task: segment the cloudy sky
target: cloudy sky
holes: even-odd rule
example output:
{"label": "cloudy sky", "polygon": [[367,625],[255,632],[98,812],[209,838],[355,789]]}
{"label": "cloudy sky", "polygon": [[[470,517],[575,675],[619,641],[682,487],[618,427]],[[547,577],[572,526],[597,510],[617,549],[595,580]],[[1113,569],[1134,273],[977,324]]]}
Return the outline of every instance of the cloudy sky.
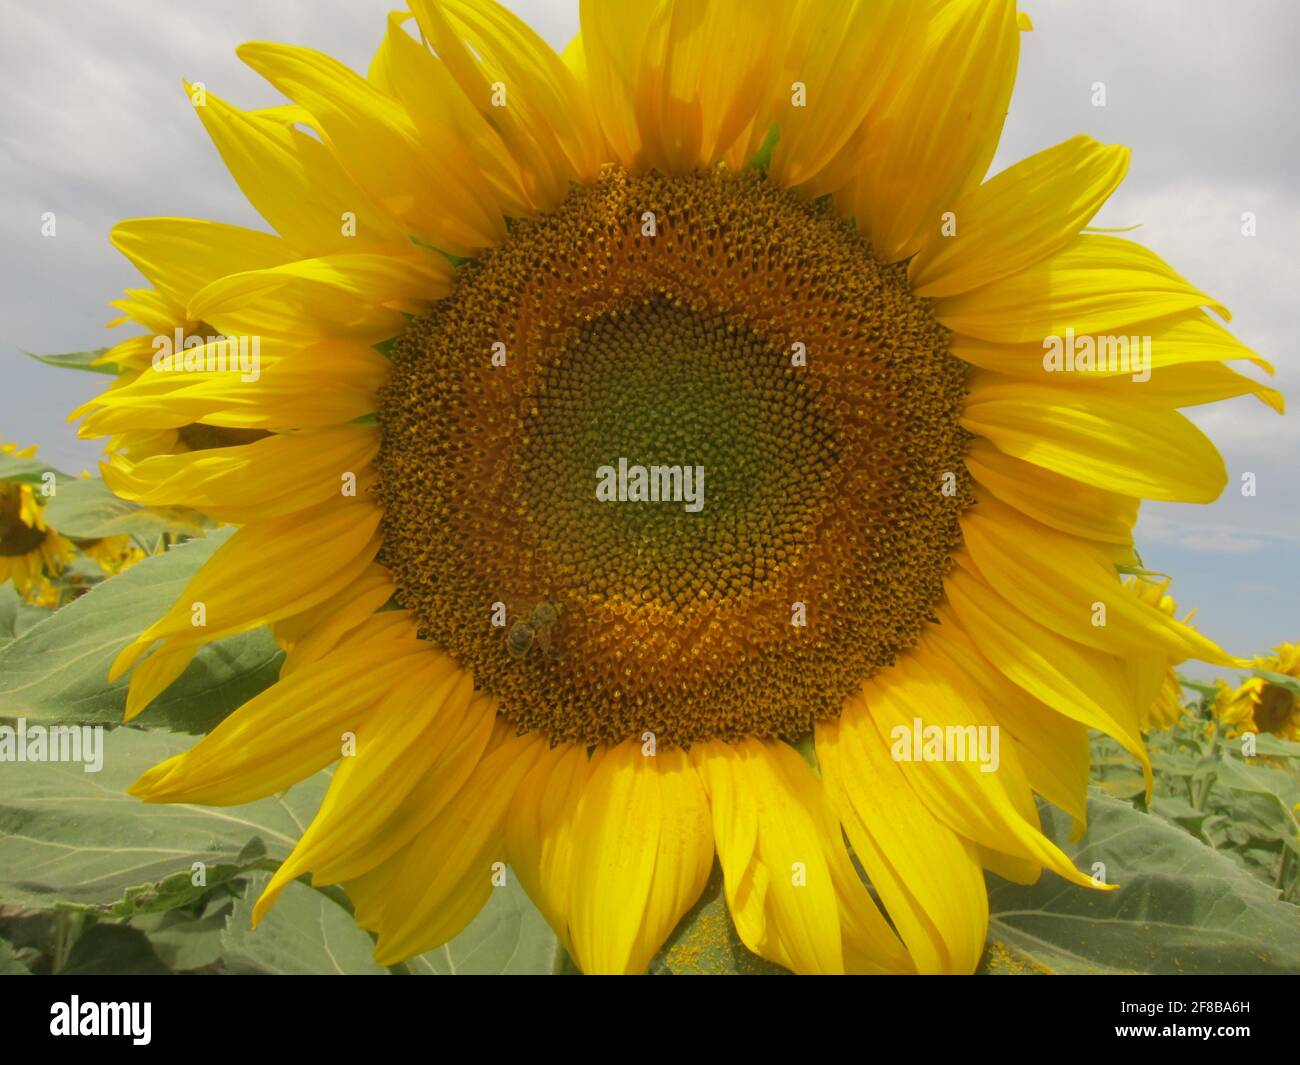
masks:
{"label": "cloudy sky", "polygon": [[[238,42],[263,38],[316,47],[363,71],[382,34],[391,0],[232,0],[200,5],[158,0],[0,0],[0,189],[0,348],[6,372],[0,438],[39,445],[48,461],[72,472],[95,467],[99,446],[78,440],[64,421],[65,412],[98,390],[104,379],[55,370],[26,359],[18,349],[55,352],[101,347],[120,337],[104,331],[109,299],[140,279],[107,242],[108,229],[120,218],[155,215],[191,216],[261,227],[226,174],[181,88],[181,78],[204,81],[212,91],[243,107],[279,102],[272,91],[233,55]],[[1293,46],[1300,37],[1300,4],[1286,0],[1024,0],[1038,30],[1023,38],[1020,76],[995,170],[1080,131],[1134,149],[1130,176],[1096,221],[1100,226],[1142,225],[1130,236],[1155,248],[1189,279],[1233,308],[1235,334],[1277,366],[1276,384],[1293,402],[1300,393],[1300,357],[1287,324],[1300,290],[1300,205],[1295,174],[1300,163],[1300,125],[1293,116],[1300,86]],[[1236,653],[1253,653],[1281,640],[1300,639],[1295,605],[1300,596],[1300,416],[1278,417],[1250,397],[1189,412],[1222,449],[1232,476],[1225,496],[1212,506],[1146,505],[1138,538],[1147,565],[1174,574],[1179,605],[1199,607],[1199,626]],[[577,0],[510,0],[509,5],[559,48],[577,31]],[[1236,486],[1243,471],[1257,474],[1258,496],[1243,499]],[[1258,236],[1242,237],[1240,218],[1248,210],[1258,217]],[[51,210],[57,217],[57,237],[41,237],[41,215]],[[1093,83],[1106,83],[1106,107],[1092,106]]]}

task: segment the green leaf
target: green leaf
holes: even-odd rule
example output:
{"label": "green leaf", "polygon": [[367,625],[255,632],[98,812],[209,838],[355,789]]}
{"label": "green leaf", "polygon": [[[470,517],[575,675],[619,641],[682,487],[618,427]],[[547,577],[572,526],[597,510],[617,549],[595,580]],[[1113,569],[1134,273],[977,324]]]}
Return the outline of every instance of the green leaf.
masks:
{"label": "green leaf", "polygon": [[200,882],[196,883],[193,871],[189,869],[175,873],[155,883],[137,885],[127,888],[123,897],[104,910],[109,916],[127,918],[143,915],[156,915],[197,903],[215,889],[254,869],[263,868],[267,864],[265,844],[259,836],[254,838],[245,846],[235,862],[206,866]]}
{"label": "green leaf", "polygon": [[1300,798],[1300,779],[1293,773],[1258,764],[1250,765],[1229,756],[1219,764],[1216,785],[1235,793],[1231,809],[1234,819],[1245,827],[1259,826],[1255,835],[1271,840],[1276,840],[1300,858],[1300,826],[1293,811]]}
{"label": "green leaf", "polygon": [[22,635],[33,626],[49,617],[54,612],[49,608],[25,602],[17,594],[12,584],[6,584],[0,587],[0,627],[0,649],[10,640]]}
{"label": "green leaf", "polygon": [[1191,834],[1205,842],[1204,833],[1204,825],[1211,815],[1208,811],[1199,810],[1183,799],[1173,796],[1155,796],[1149,809],[1152,813],[1178,825]]}
{"label": "green leaf", "polygon": [[52,467],[37,457],[20,457],[8,452],[0,451],[0,481],[24,483],[35,486],[44,485],[46,473],[55,474],[55,483],[61,485],[74,479]]}
{"label": "green leaf", "polygon": [[327,896],[299,882],[290,883],[256,929],[251,929],[251,914],[255,902],[270,879],[270,874],[252,874],[244,895],[233,907],[222,936],[223,959],[230,971],[280,974],[365,975],[386,975],[388,970],[372,961],[373,944],[369,936],[357,926],[351,914]]}
{"label": "green leaf", "polygon": [[329,776],[319,773],[278,797],[233,807],[148,804],[124,793],[143,771],[191,746],[192,740],[168,733],[120,728],[104,733],[103,771],[88,774],[80,763],[7,763],[0,773],[0,903],[49,909],[61,901],[108,907],[124,898],[128,889],[144,883],[158,883],[179,873],[191,874],[194,862],[203,862],[208,870],[245,861],[250,838],[261,837],[272,860],[284,859],[317,809]]}
{"label": "green leaf", "polygon": [[780,131],[779,126],[773,125],[766,134],[762,144],[756,153],[746,165],[750,168],[766,171],[770,166],[773,153],[780,138]]}
{"label": "green leaf", "polygon": [[[0,648],[0,716],[26,717],[31,721],[115,723],[123,719],[129,675],[109,685],[107,671],[121,649],[174,603],[190,579],[232,532],[226,528],[201,539],[172,547],[164,555],[151,557],[97,586]],[[203,646],[189,667],[138,719],[139,725],[191,732],[207,732],[234,709],[277,680],[283,655],[264,628]]]}
{"label": "green leaf", "polygon": [[1261,757],[1288,758],[1296,759],[1300,757],[1300,743],[1292,741],[1285,741],[1271,734],[1264,733],[1258,735],[1256,739],[1256,754]]}
{"label": "green leaf", "polygon": [[64,965],[59,970],[60,975],[123,975],[164,974],[169,971],[152,947],[147,937],[140,931],[124,925],[110,924],[98,924],[89,928],[77,938]]}
{"label": "green leaf", "polygon": [[113,376],[118,375],[121,371],[115,364],[109,363],[93,365],[93,361],[103,355],[108,349],[102,348],[89,351],[55,354],[38,354],[20,349],[26,355],[40,362],[60,368],[77,370]]}
{"label": "green leaf", "polygon": [[1094,791],[1088,798],[1089,831],[1077,844],[1068,840],[1070,819],[1049,807],[1042,807],[1044,829],[1082,870],[1090,870],[1094,862],[1104,862],[1107,882],[1121,886],[1106,893],[1073,886],[1048,872],[1033,886],[1015,885],[990,875],[990,939],[992,946],[1008,949],[1035,965],[1057,973],[1279,973],[1300,971],[1300,908],[1278,900],[1279,895],[1233,862],[1164,820]]}
{"label": "green leaf", "polygon": [[723,880],[720,867],[716,861],[711,876],[700,899],[679,924],[651,965],[650,972],[660,975],[771,975],[786,974],[786,970],[750,952],[740,940],[730,918],[723,891]]}
{"label": "green leaf", "polygon": [[165,532],[192,536],[201,535],[208,524],[195,511],[178,507],[156,508],[142,506],[115,496],[100,479],[84,478],[61,483],[45,505],[44,516],[50,526],[66,537],[82,540],[93,540],[116,535],[133,535],[152,542]]}
{"label": "green leaf", "polygon": [[1213,684],[1197,681],[1179,675],[1177,678],[1181,687],[1185,688],[1212,699],[1217,695],[1218,688]]}
{"label": "green leaf", "polygon": [[557,939],[544,918],[518,884],[513,872],[508,872],[505,884],[495,888],[485,906],[463,932],[442,947],[411,959],[406,963],[414,975],[457,975],[546,974],[551,972],[558,947]]}
{"label": "green leaf", "polygon": [[10,581],[0,585],[0,646],[16,638],[19,610],[22,602],[15,587]]}
{"label": "green leaf", "polygon": [[27,975],[31,974],[30,968],[22,962],[11,944],[4,940],[0,939],[0,976]]}
{"label": "green leaf", "polygon": [[[372,938],[357,926],[348,910],[330,897],[298,881],[289,885],[255,930],[250,928],[252,908],[270,876],[254,873],[245,894],[232,911],[222,940],[225,965],[235,971],[293,974],[385,974],[390,971],[374,962]],[[510,874],[504,885],[495,889],[484,907],[461,934],[444,946],[408,960],[403,967],[409,975],[452,975],[549,974],[558,947],[552,931]]]}
{"label": "green leaf", "polygon": [[222,936],[233,904],[227,901],[210,912],[199,916],[182,911],[170,911],[166,913],[142,915],[131,920],[129,926],[145,935],[154,951],[167,968],[176,971],[198,970],[211,966],[220,960],[223,947]]}

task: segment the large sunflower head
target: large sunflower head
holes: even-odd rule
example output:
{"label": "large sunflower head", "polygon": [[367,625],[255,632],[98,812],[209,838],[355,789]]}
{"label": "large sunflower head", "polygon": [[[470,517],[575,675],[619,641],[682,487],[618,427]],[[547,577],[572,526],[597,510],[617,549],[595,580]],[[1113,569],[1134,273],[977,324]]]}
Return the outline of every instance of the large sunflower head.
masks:
{"label": "large sunflower head", "polygon": [[[44,596],[47,577],[57,574],[75,554],[72,544],[48,525],[44,519],[42,502],[30,485],[16,481],[0,481],[0,585],[12,580],[20,595]],[[0,444],[0,453],[18,458],[29,458],[37,454],[35,445],[20,450],[16,443]]]}
{"label": "large sunflower head", "polygon": [[[1262,676],[1250,676],[1235,688],[1220,681],[1213,709],[1216,717],[1227,727],[1227,735],[1234,737],[1246,732],[1268,733],[1290,741],[1300,741],[1300,699],[1293,687]],[[1273,654],[1254,658],[1254,664],[1258,669],[1287,678],[1300,679],[1300,644],[1284,643],[1273,649]]]}
{"label": "large sunflower head", "polygon": [[[114,237],[179,317],[204,329],[191,365],[143,369],[84,408],[86,434],[162,433],[200,424],[259,437],[190,453],[115,454],[104,476],[117,493],[142,503],[192,506],[239,527],[171,609],[121,654],[114,675],[134,667],[128,713],[137,714],[181,672],[201,643],[270,622],[287,655],[279,682],[134,786],[146,801],[237,803],[274,793],[338,760],[325,804],[258,904],[258,916],[295,876],[344,885],[387,963],[444,942],[471,920],[507,862],[585,971],[641,971],[703,889],[716,855],[739,936],[754,952],[796,971],[972,971],[983,950],[988,911],[983,869],[1026,883],[1047,870],[1092,885],[1039,830],[1035,793],[1083,822],[1090,727],[1109,732],[1146,765],[1140,729],[1173,660],[1237,661],[1121,582],[1140,498],[1209,502],[1227,480],[1219,453],[1176,408],[1266,389],[1223,364],[1251,358],[1210,313],[1227,313],[1142,246],[1084,229],[1125,173],[1128,151],[1076,136],[984,181],[1010,99],[1023,27],[1012,0],[885,0],[824,4],[583,3],[581,33],[562,56],[489,0],[422,0],[396,16],[366,76],[308,49],[257,43],[240,54],[292,103],[249,113],[192,89],[197,111],[233,175],[275,233],[174,218],[122,223]],[[259,339],[258,377],[215,364],[234,339]],[[991,738],[1000,756],[947,755],[953,736]],[[208,625],[192,627],[190,603],[202,600]],[[340,758],[342,733],[356,735],[356,755]]]}

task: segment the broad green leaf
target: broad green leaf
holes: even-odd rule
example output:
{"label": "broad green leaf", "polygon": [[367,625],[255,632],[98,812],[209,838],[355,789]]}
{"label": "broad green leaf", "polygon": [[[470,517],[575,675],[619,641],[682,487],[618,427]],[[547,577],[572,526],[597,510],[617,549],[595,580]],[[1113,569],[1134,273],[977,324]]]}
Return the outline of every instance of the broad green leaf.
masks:
{"label": "broad green leaf", "polygon": [[1300,743],[1292,741],[1285,741],[1270,734],[1265,733],[1257,736],[1256,743],[1256,755],[1270,757],[1300,759]]}
{"label": "broad green leaf", "polygon": [[94,364],[94,361],[104,354],[108,349],[102,348],[88,351],[56,354],[38,354],[24,350],[23,354],[45,364],[61,368],[85,371],[112,376],[116,376],[121,371],[115,364],[109,363]]}
{"label": "broad green leaf", "polygon": [[22,602],[15,587],[10,581],[0,585],[0,646],[16,638],[17,632],[19,610]]}
{"label": "broad green leaf", "polygon": [[505,884],[495,888],[484,907],[460,935],[442,947],[411,959],[407,964],[413,974],[420,975],[457,975],[546,974],[552,972],[559,943],[548,924],[518,884],[512,872],[508,872]]}
{"label": "broad green leaf", "polygon": [[41,622],[51,614],[48,607],[32,605],[19,596],[17,588],[6,581],[0,587],[0,648],[24,633],[37,622]]}
{"label": "broad green leaf", "polygon": [[104,733],[103,768],[98,774],[85,772],[82,763],[6,763],[0,771],[0,903],[48,909],[62,901],[107,907],[123,899],[129,888],[193,871],[193,863],[201,861],[208,870],[240,862],[252,837],[264,841],[269,857],[278,861],[287,856],[319,804],[329,776],[322,773],[293,787],[281,796],[230,808],[145,803],[124,793],[143,771],[192,745],[192,739],[162,732],[119,728]]}
{"label": "broad green leaf", "polygon": [[131,920],[129,926],[145,935],[157,956],[172,971],[182,971],[202,969],[212,965],[220,960],[223,947],[222,937],[233,904],[227,899],[223,904],[199,916],[183,911],[174,910],[164,913],[142,915]]}
{"label": "broad green leaf", "polygon": [[990,940],[1036,966],[1058,973],[1205,973],[1210,974],[1283,973],[1300,971],[1300,908],[1279,900],[1277,894],[1224,855],[1210,849],[1179,828],[1093,790],[1088,803],[1089,832],[1078,843],[1069,842],[1070,819],[1049,807],[1042,807],[1044,829],[1081,869],[1090,871],[1096,861],[1105,864],[1105,880],[1120,887],[1107,893],[1068,885],[1048,872],[1033,886],[1015,885],[990,875]]}
{"label": "broad green leaf", "polygon": [[77,938],[64,965],[59,970],[60,975],[123,975],[166,974],[168,970],[151,945],[144,933],[128,926],[116,924],[97,924],[90,927]]}
{"label": "broad green leaf", "polygon": [[662,975],[716,975],[739,974],[766,975],[785,974],[786,970],[750,952],[740,940],[731,921],[723,892],[723,880],[720,866],[715,862],[711,876],[700,899],[681,921],[651,965],[651,973]]}
{"label": "broad green leaf", "polygon": [[[289,885],[255,930],[250,928],[251,908],[270,877],[253,873],[244,896],[233,909],[223,937],[224,964],[231,970],[295,974],[385,974],[391,971],[374,963],[372,938],[357,926],[347,909],[332,898],[299,882]],[[393,970],[413,975],[537,975],[551,973],[558,944],[548,925],[510,875],[505,884],[495,889],[483,909],[460,935],[442,947],[413,958]]]}
{"label": "broad green leaf", "polygon": [[1173,796],[1158,795],[1153,800],[1150,807],[1150,812],[1178,825],[1188,832],[1204,841],[1204,826],[1211,812],[1199,810],[1183,799]]}
{"label": "broad green leaf", "polygon": [[145,507],[118,497],[99,478],[83,478],[60,484],[45,506],[44,517],[50,526],[66,537],[79,540],[91,540],[120,535],[136,536],[152,542],[165,533],[175,533],[193,536],[200,535],[210,524],[189,508],[173,507],[161,508]]}
{"label": "broad green leaf", "polygon": [[1294,773],[1259,764],[1248,765],[1230,756],[1224,758],[1218,768],[1216,785],[1235,793],[1232,808],[1236,820],[1245,821],[1244,812],[1249,811],[1258,825],[1256,836],[1277,840],[1293,852],[1300,860],[1300,826],[1293,810],[1300,801],[1300,780]]}
{"label": "broad green leaf", "polygon": [[[24,717],[31,721],[113,723],[122,721],[130,675],[108,684],[108,669],[121,649],[173,604],[195,572],[232,533],[227,529],[172,548],[162,555],[151,557],[101,583],[0,649],[0,716]],[[189,732],[204,732],[277,679],[283,655],[267,632],[260,629],[204,646],[184,673],[136,720],[139,725]]]}
{"label": "broad green leaf", "polygon": [[358,927],[348,911],[325,895],[300,882],[290,883],[256,929],[251,928],[252,907],[271,877],[269,873],[251,875],[244,896],[233,907],[222,936],[223,960],[227,971],[281,974],[360,975],[386,975],[388,970],[372,961],[373,944],[369,936]]}
{"label": "broad green leaf", "polygon": [[8,452],[0,451],[0,481],[15,482],[38,486],[45,484],[45,475],[52,472],[55,477],[54,483],[59,486],[71,482],[73,478],[49,465],[38,457],[20,457]]}

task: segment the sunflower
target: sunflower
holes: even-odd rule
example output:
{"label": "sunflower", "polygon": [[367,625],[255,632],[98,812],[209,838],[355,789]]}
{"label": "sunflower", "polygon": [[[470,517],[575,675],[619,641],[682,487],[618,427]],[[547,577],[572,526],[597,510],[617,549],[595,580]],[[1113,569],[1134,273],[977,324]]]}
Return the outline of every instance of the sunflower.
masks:
{"label": "sunflower", "polygon": [[[1251,676],[1234,688],[1222,681],[1218,682],[1213,710],[1230,739],[1246,732],[1269,733],[1286,740],[1300,742],[1300,696],[1283,685],[1259,676]],[[1255,657],[1254,664],[1258,669],[1300,680],[1300,644],[1284,643],[1274,648],[1272,655]]]}
{"label": "sunflower", "polygon": [[73,540],[74,545],[78,551],[98,564],[105,576],[116,575],[146,557],[146,553],[126,535],[118,535],[89,540]]}
{"label": "sunflower", "polygon": [[[580,34],[560,57],[518,18],[487,0],[420,0],[394,16],[366,77],[313,50],[256,42],[239,53],[292,103],[248,113],[205,91],[197,111],[234,178],[275,234],[176,218],[124,223],[115,238],[185,319],[262,341],[263,373],[253,383],[221,371],[141,375],[82,408],[86,435],[165,431],[191,422],[267,434],[242,446],[109,460],[104,478],[124,498],[190,506],[238,527],[169,610],[120,654],[112,676],[133,669],[127,714],[134,717],[177,676],[201,644],[268,623],[287,654],[279,681],[131,789],[145,801],[232,804],[274,794],[337,761],[323,806],[256,905],[256,920],[296,876],[344,886],[384,965],[444,943],[467,925],[509,867],[585,972],[641,972],[702,891],[717,857],[734,926],[749,949],[796,972],[972,972],[983,954],[988,917],[984,869],[1026,884],[1048,869],[1079,886],[1097,886],[1040,832],[1035,793],[1084,823],[1090,727],[1115,736],[1148,770],[1142,719],[1172,660],[1238,661],[1120,583],[1140,498],[1208,503],[1227,481],[1221,456],[1177,408],[1251,393],[1280,409],[1278,395],[1223,364],[1254,357],[1215,320],[1227,312],[1144,247],[1084,228],[1126,172],[1128,150],[1076,136],[983,181],[1009,104],[1025,20],[1010,0],[817,4],[583,2]],[[1044,369],[1044,338],[1150,337],[1152,375]],[[1000,735],[1000,763],[905,757],[910,729]],[[619,503],[600,494],[617,470]]]}
{"label": "sunflower", "polygon": [[[192,257],[184,271],[175,270],[177,249],[167,259],[168,269],[159,269],[152,253],[174,233],[167,225],[161,233],[154,223],[169,220],[143,219],[116,225],[111,235],[112,244],[137,267],[152,287],[127,290],[108,304],[121,313],[106,324],[111,329],[130,323],[146,330],[105,349],[91,364],[116,370],[115,388],[135,387],[132,393],[147,392],[154,373],[156,356],[179,343],[206,341],[218,332],[210,325],[187,315],[186,306],[190,298],[205,285],[239,269],[270,262],[258,251],[261,234],[213,223],[210,228],[229,239],[208,241],[202,226],[190,236],[207,244],[203,255]],[[268,435],[264,432],[180,417],[153,421],[147,428],[123,427],[109,415],[89,420],[81,435],[85,437],[107,435],[107,451],[138,461],[157,454],[180,454],[249,443]],[[251,233],[252,240],[241,242],[240,235]]]}
{"label": "sunflower", "polygon": [[[70,542],[48,526],[43,517],[42,504],[29,485],[19,482],[0,481],[0,584],[12,581],[20,595],[41,598],[48,583],[44,578],[58,573],[73,557],[74,551]],[[19,450],[16,444],[0,444],[0,453],[17,458],[31,458],[38,449],[34,446]]]}

